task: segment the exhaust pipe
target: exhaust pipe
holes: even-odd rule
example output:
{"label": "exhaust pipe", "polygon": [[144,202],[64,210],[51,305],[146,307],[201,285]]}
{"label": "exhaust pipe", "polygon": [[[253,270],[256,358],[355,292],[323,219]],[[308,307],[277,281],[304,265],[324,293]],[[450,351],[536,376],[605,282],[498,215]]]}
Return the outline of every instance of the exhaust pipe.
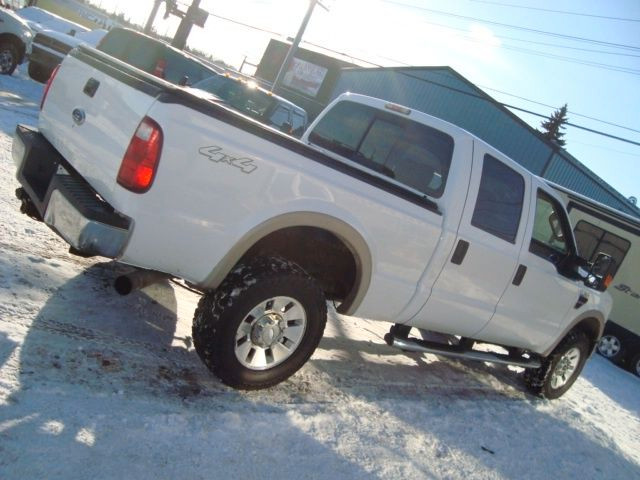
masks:
{"label": "exhaust pipe", "polygon": [[534,357],[529,358],[522,356],[519,357],[489,352],[466,349],[456,346],[442,344],[411,338],[402,338],[394,336],[392,333],[387,333],[384,338],[385,342],[389,345],[405,351],[424,353],[429,353],[439,355],[465,359],[511,365],[527,368],[539,368],[541,364],[540,360]]}
{"label": "exhaust pipe", "polygon": [[165,279],[170,278],[170,276],[161,272],[150,270],[136,270],[136,271],[117,277],[114,283],[115,290],[121,295],[127,295],[134,291],[141,289],[152,284],[157,283]]}

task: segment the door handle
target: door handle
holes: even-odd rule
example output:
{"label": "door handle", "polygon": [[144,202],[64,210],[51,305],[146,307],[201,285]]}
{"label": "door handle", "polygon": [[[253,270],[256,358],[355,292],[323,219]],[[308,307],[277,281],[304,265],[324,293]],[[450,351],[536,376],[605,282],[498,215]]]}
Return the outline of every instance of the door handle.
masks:
{"label": "door handle", "polygon": [[512,284],[515,286],[519,286],[522,282],[527,270],[527,267],[521,264],[520,264],[513,279]]}
{"label": "door handle", "polygon": [[451,259],[452,264],[461,265],[465,257],[467,252],[470,245],[467,241],[459,240],[455,250]]}

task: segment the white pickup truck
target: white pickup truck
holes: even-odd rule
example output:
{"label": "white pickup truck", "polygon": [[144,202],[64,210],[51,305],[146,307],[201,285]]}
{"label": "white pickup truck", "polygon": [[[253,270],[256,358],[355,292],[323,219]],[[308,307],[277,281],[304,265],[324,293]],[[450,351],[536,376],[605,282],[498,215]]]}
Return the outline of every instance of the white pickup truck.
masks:
{"label": "white pickup truck", "polygon": [[[80,255],[101,255],[145,270],[129,278],[129,289],[155,280],[160,273],[184,279],[203,292],[193,323],[194,346],[204,363],[228,385],[244,389],[266,388],[286,379],[305,363],[321,340],[326,321],[328,298],[338,304],[338,312],[392,323],[386,342],[407,351],[426,352],[525,367],[524,382],[534,393],[553,399],[571,387],[597,342],[611,308],[605,255],[589,266],[578,255],[567,214],[555,190],[498,151],[460,128],[426,114],[373,98],[344,94],[331,104],[299,141],[231,110],[202,93],[165,82],[89,47],[81,46],[68,55],[45,89],[38,130],[18,125],[13,144],[22,210],[47,224]],[[411,327],[450,335],[445,343],[410,336]]]}

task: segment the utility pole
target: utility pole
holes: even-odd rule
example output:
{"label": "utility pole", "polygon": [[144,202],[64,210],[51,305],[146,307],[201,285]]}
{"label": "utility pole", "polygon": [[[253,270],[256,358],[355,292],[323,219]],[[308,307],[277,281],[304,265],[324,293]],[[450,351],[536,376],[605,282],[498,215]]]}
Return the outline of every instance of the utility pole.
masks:
{"label": "utility pole", "polygon": [[175,34],[171,44],[173,46],[180,49],[184,49],[189,35],[194,24],[201,0],[192,0],[191,4],[183,18]]}
{"label": "utility pole", "polygon": [[289,50],[272,86],[271,91],[275,93],[280,89],[283,78],[288,69],[291,62],[297,50],[302,37],[316,5],[318,4],[327,11],[328,9],[317,0],[310,0],[308,9],[296,36]]}
{"label": "utility pole", "polygon": [[155,18],[157,15],[160,5],[161,4],[163,0],[155,0],[151,11],[147,21],[144,28],[144,33],[148,34],[151,33],[153,25]]}

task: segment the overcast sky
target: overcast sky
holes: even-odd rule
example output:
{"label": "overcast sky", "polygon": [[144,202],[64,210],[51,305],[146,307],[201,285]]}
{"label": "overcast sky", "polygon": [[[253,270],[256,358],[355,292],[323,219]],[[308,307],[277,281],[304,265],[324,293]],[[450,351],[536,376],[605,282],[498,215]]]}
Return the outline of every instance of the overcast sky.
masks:
{"label": "overcast sky", "polygon": [[[449,65],[499,101],[547,115],[564,104],[568,104],[570,122],[640,143],[640,0],[555,0],[322,0],[329,12],[317,6],[304,37],[306,41],[383,65]],[[309,3],[305,0],[202,0],[201,6],[211,12],[204,29],[194,27],[188,43],[238,68],[246,55],[249,62],[258,63],[270,38],[294,37]],[[626,196],[640,197],[640,147],[569,127],[566,131],[567,150]],[[110,10],[122,11],[134,21],[143,24],[154,0],[91,0]],[[163,6],[154,27],[161,33],[173,34],[178,22],[176,18],[162,20]],[[542,119],[520,112],[514,112],[533,126],[538,127]],[[281,37],[243,26],[230,20],[278,33]],[[619,125],[603,124],[584,116]],[[189,0],[178,1],[188,5]]]}

